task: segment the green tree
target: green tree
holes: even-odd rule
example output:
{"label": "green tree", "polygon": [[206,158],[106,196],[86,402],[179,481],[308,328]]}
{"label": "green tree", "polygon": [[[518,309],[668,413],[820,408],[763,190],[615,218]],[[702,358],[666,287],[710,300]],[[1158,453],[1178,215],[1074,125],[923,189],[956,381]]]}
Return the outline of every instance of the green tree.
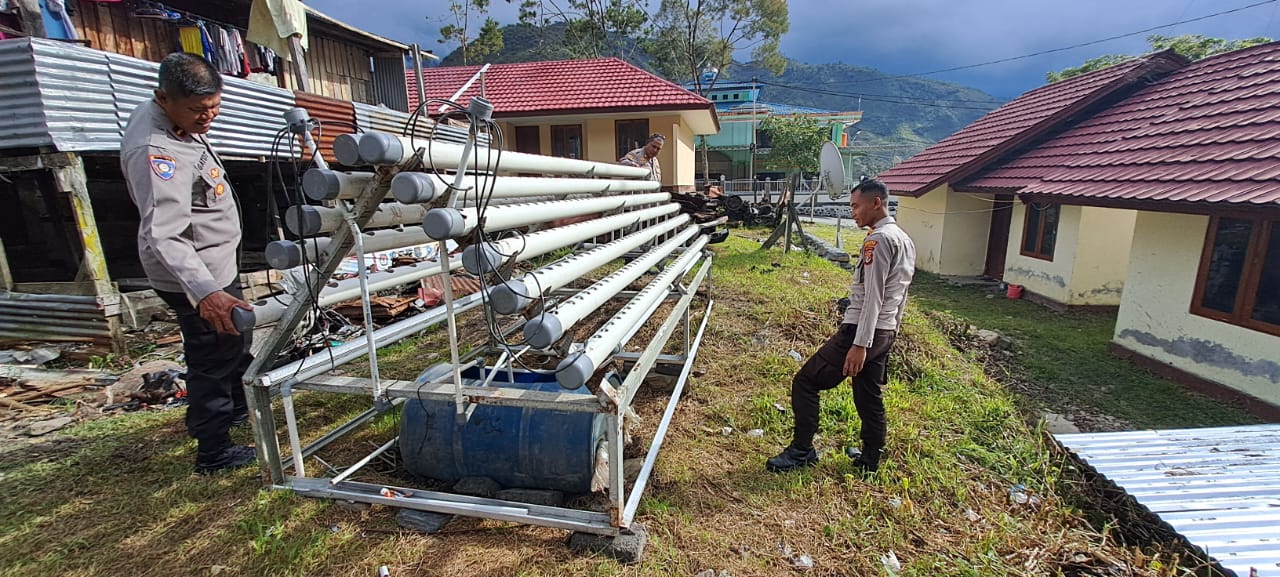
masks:
{"label": "green tree", "polygon": [[[721,74],[728,75],[736,52],[749,50],[754,63],[778,76],[785,70],[787,62],[779,50],[781,37],[790,30],[787,0],[662,0],[653,19],[654,25],[650,36],[645,43],[646,50],[653,58],[652,64],[659,73],[674,80],[694,82],[696,92],[704,94],[711,89]],[[718,73],[705,85],[702,80],[702,71],[714,68]]]}
{"label": "green tree", "polygon": [[[487,14],[491,0],[452,0],[449,8],[452,21],[439,29],[440,36],[439,43],[444,44],[456,41],[461,47],[463,64],[467,64],[469,56],[469,46],[471,42],[471,30],[470,23],[473,11],[478,17]],[[501,36],[499,32],[499,49],[501,42]],[[496,21],[493,28],[497,30]],[[488,18],[484,25],[488,24]],[[489,43],[493,43],[490,38]]]}
{"label": "green tree", "polygon": [[[1270,38],[1260,37],[1236,40],[1228,40],[1200,35],[1190,35],[1168,36],[1153,34],[1146,38],[1152,52],[1171,50],[1193,61],[1207,57],[1271,42]],[[1115,65],[1135,57],[1127,55],[1106,55],[1085,61],[1082,65],[1046,74],[1046,80],[1051,83]]]}
{"label": "green tree", "polygon": [[822,145],[828,138],[827,126],[819,124],[814,118],[798,115],[772,116],[765,119],[760,128],[769,136],[773,144],[764,159],[766,167],[773,169],[796,170],[807,173],[817,172],[819,165],[819,156]]}
{"label": "green tree", "polygon": [[635,54],[638,44],[637,39],[643,35],[648,23],[647,0],[568,0],[563,5],[551,0],[527,0],[521,4],[521,22],[533,22],[539,12],[542,16],[539,27],[564,24],[564,47],[573,58],[594,58],[612,56],[629,59]]}
{"label": "green tree", "polygon": [[491,55],[501,52],[504,47],[504,38],[499,22],[487,17],[476,39],[470,43],[466,50],[466,55],[470,55],[475,63],[482,63]]}

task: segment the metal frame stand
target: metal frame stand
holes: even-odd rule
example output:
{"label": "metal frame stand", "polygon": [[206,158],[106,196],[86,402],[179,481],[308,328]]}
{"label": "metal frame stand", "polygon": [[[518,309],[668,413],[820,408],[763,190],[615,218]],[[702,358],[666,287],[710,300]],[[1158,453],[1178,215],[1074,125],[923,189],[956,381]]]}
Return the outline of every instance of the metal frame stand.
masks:
{"label": "metal frame stand", "polygon": [[[510,350],[491,344],[460,355],[455,316],[482,304],[479,293],[456,299],[444,264],[444,304],[415,317],[369,332],[366,343],[353,342],[273,370],[268,369],[303,318],[309,300],[297,297],[284,314],[243,379],[263,473],[273,488],[295,491],[303,495],[524,523],[613,537],[628,532],[699,348],[713,304],[710,295],[711,253],[701,251],[675,278],[665,297],[651,308],[646,321],[663,301],[675,303],[642,353],[616,354],[615,359],[633,362],[626,374],[607,373],[588,383],[591,394],[522,390],[492,386],[492,375],[500,370],[514,371],[516,359],[530,349]],[[480,404],[606,414],[609,469],[607,513],[458,495],[409,487],[374,485],[350,479],[359,469],[396,445],[393,438],[333,477],[307,477],[304,459],[408,399],[454,401],[461,425]],[[442,322],[448,323],[451,360],[441,377],[424,383],[380,378],[367,379],[324,375],[330,370],[368,354],[375,367],[379,349]],[[646,375],[659,363],[681,368],[679,377],[648,450],[639,476],[628,493],[623,473],[623,421]],[[295,389],[372,396],[374,407],[303,446],[293,403]],[[380,200],[387,196],[390,180],[400,169],[382,166],[368,186],[350,203],[348,224],[334,232],[328,253],[310,279],[310,294],[317,294],[347,253]],[[283,402],[289,455],[281,454],[280,432],[270,404],[277,393]],[[487,359],[495,359],[489,379],[463,379],[459,373],[466,367],[486,364]],[[706,286],[706,302],[698,329],[693,331],[692,303],[702,287]],[[680,355],[660,354],[677,331],[684,335]],[[447,251],[442,243],[439,260],[447,262]],[[362,298],[369,298],[366,286]],[[608,382],[622,382],[615,388]]]}

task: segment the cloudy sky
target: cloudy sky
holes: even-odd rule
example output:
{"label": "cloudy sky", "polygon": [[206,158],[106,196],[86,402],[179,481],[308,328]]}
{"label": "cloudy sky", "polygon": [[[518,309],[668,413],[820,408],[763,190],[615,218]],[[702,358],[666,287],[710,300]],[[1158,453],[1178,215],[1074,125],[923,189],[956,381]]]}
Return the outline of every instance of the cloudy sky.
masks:
{"label": "cloudy sky", "polygon": [[[788,57],[808,63],[840,62],[877,68],[891,74],[914,74],[993,61],[1076,45],[1258,4],[1229,14],[1162,28],[1150,32],[1168,35],[1195,34],[1234,39],[1264,36],[1280,39],[1280,0],[794,0],[790,1],[791,31],[782,41],[782,51]],[[309,5],[339,20],[406,43],[417,42],[444,55],[455,47],[436,42],[450,0],[305,0]],[[1042,84],[1045,72],[1072,66],[1098,55],[1114,53],[1141,53],[1146,50],[1145,32],[1133,36],[1009,62],[928,76],[974,86],[1005,99]],[[502,23],[515,23],[517,1],[494,0],[490,15]]]}

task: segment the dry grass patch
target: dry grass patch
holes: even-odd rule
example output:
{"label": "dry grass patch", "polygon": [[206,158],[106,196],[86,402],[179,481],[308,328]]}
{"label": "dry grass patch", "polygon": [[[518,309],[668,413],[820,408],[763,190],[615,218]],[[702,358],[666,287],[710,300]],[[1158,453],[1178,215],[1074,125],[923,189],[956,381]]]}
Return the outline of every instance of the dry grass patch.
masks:
{"label": "dry grass patch", "polygon": [[[607,558],[571,554],[563,531],[470,519],[455,520],[441,534],[426,536],[398,530],[390,508],[357,509],[265,489],[249,470],[206,480],[189,474],[193,443],[185,438],[179,412],[127,415],[81,425],[59,439],[0,456],[0,576],[59,575],[373,575],[384,564],[396,575],[647,576],[692,575],[709,568],[735,576],[795,574],[794,558],[812,557],[812,575],[884,575],[881,557],[892,551],[903,564],[898,575],[1182,575],[1168,550],[1142,543],[1140,552],[1118,546],[1071,504],[1071,470],[1022,419],[1009,395],[953,348],[919,311],[912,310],[890,370],[890,454],[878,476],[862,477],[835,448],[856,438],[857,420],[847,386],[824,396],[820,465],[806,472],[778,475],[764,472],[763,461],[786,443],[790,431],[789,380],[798,366],[789,351],[806,357],[836,326],[831,303],[847,290],[848,273],[806,254],[756,253],[756,244],[736,236],[716,247],[715,308],[697,363],[639,514],[651,535],[646,559],[626,568]],[[383,360],[383,375],[410,379],[443,352],[440,330],[393,348]],[[367,400],[309,393],[298,397],[299,416],[316,431],[363,410]],[[386,416],[323,454],[340,463],[395,435],[396,417]],[[1037,499],[1033,506],[1011,502],[1008,489],[1022,482]],[[660,403],[664,398],[656,388],[643,392],[644,403]],[[393,478],[388,465],[367,472],[373,478]],[[646,407],[647,422],[656,425],[656,414]]]}

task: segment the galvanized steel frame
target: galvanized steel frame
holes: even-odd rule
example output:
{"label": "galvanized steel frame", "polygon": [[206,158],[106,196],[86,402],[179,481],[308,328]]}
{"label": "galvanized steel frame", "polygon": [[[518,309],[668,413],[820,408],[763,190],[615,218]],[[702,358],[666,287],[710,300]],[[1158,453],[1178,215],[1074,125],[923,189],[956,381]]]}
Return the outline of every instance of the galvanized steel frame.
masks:
{"label": "galvanized steel frame", "polygon": [[[320,376],[328,370],[369,353],[366,342],[350,343],[335,351],[333,363],[300,361],[269,371],[266,363],[277,356],[301,320],[308,304],[307,299],[297,298],[286,311],[243,380],[263,472],[273,487],[312,496],[503,520],[604,535],[616,535],[628,532],[698,349],[713,305],[710,296],[711,255],[706,251],[679,273],[666,300],[677,301],[643,352],[624,357],[633,364],[619,388],[607,393],[603,384],[592,385],[596,395],[526,391],[514,392],[455,377],[451,383],[437,383],[425,392],[422,385],[404,381],[383,381],[376,385],[370,380]],[[307,477],[300,461],[411,396],[419,399],[424,395],[452,399],[468,406],[466,414],[480,404],[605,413],[610,470],[610,511],[604,513],[472,497],[407,488],[379,486],[342,479]],[[649,371],[660,362],[674,364],[682,369],[640,474],[628,494],[623,473],[623,421],[631,402]],[[292,408],[292,389],[319,390],[351,394],[380,393],[370,409],[303,448]],[[336,247],[318,267],[320,273],[311,277],[311,292],[318,295],[322,281],[331,275],[354,242],[351,232],[365,225],[387,192],[395,167],[382,167],[375,178],[353,202],[352,228],[342,227],[334,233],[331,245]],[[457,313],[480,304],[479,294],[454,301],[452,291],[446,291],[446,306],[380,330],[373,337],[381,348],[453,317],[440,309]],[[290,441],[291,455],[283,456],[271,404],[274,396],[281,393],[287,416],[286,432]],[[707,301],[696,336],[692,334],[691,317],[692,301],[705,282]],[[512,371],[513,354],[493,344],[475,349],[468,357],[478,359],[489,353],[498,353]],[[661,355],[663,349],[680,328],[684,336],[682,355]],[[362,466],[388,447],[388,443],[364,458],[355,467]],[[451,353],[456,369],[464,362],[453,345]],[[699,268],[687,284],[679,283],[695,267]],[[285,473],[292,466],[298,475]],[[644,316],[650,318],[656,305]]]}

